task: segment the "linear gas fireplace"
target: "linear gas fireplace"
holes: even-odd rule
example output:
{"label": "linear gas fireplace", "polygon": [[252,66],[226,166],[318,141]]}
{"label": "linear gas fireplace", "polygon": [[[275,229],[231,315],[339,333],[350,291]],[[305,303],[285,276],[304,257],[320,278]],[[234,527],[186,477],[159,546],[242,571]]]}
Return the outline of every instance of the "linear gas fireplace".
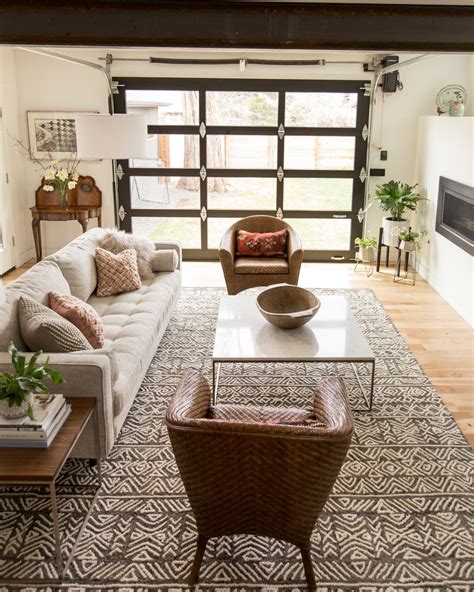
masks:
{"label": "linear gas fireplace", "polygon": [[474,188],[441,176],[440,178],[436,222],[436,231],[467,252],[471,255],[474,255]]}

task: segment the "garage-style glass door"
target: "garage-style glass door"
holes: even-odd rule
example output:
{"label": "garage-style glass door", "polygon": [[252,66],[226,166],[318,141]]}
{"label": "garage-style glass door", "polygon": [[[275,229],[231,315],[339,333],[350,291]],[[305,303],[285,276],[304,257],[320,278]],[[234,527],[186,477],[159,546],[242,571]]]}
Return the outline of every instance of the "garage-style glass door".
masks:
{"label": "garage-style glass door", "polygon": [[148,158],[119,161],[119,213],[121,228],[154,240],[173,238],[182,241],[184,257],[188,259],[216,259],[220,240],[228,226],[241,217],[259,213],[281,216],[294,227],[302,239],[306,260],[317,261],[348,258],[353,252],[353,240],[362,230],[356,214],[363,203],[368,109],[368,98],[364,96],[364,81],[289,81],[126,78],[118,80],[120,93],[114,97],[116,113],[145,113],[148,124]]}

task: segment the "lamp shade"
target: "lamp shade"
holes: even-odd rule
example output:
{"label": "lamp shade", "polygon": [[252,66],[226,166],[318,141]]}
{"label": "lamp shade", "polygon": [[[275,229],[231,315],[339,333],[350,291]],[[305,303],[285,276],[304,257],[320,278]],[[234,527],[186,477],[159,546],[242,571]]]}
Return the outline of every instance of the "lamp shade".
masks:
{"label": "lamp shade", "polygon": [[78,158],[117,159],[140,158],[147,158],[147,126],[145,116],[121,114],[115,115],[89,114],[76,114],[76,134]]}

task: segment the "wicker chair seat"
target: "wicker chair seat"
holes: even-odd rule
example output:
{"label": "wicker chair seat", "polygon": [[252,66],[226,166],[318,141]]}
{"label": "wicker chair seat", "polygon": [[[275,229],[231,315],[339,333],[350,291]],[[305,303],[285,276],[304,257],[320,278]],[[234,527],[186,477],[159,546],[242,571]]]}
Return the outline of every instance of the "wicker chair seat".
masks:
{"label": "wicker chair seat", "polygon": [[235,261],[234,268],[234,273],[239,274],[289,274],[289,266],[287,261],[283,258],[238,257]]}
{"label": "wicker chair seat", "polygon": [[313,421],[317,421],[312,411],[295,408],[279,408],[229,404],[220,404],[210,407],[207,416],[208,419],[230,422],[266,424],[295,425],[301,424],[310,426]]}

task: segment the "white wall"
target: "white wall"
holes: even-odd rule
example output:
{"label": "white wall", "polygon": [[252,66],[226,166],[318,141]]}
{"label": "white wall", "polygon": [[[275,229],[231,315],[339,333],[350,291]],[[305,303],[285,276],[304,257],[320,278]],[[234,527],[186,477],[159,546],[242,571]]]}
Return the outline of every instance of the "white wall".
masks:
{"label": "white wall", "polygon": [[[400,71],[405,90],[379,99],[375,110],[373,144],[375,148],[371,166],[386,169],[386,178],[371,179],[371,190],[379,183],[392,178],[414,183],[414,169],[417,121],[419,116],[436,113],[435,97],[438,90],[448,83],[470,84],[473,58],[469,56],[436,56]],[[107,112],[107,95],[105,82],[100,72],[17,49],[13,50],[15,57],[21,138],[27,143],[26,110],[59,110]],[[152,64],[145,62],[125,62],[115,61],[111,72],[116,76],[196,77],[306,79],[350,79],[371,80],[371,74],[363,72],[361,64],[333,64],[325,66],[280,67],[250,66],[242,73],[237,66],[184,66]],[[324,57],[330,60],[354,60],[362,62],[371,56],[362,53],[340,54],[330,53],[326,54],[273,52],[264,53],[253,50],[242,52],[183,51],[157,50],[139,51],[110,49],[114,57],[148,58],[151,54],[157,56],[202,58],[229,57],[297,58],[304,59]],[[81,171],[92,175],[103,192],[104,211],[103,225],[113,225],[111,177],[110,161],[94,164],[81,164]],[[54,251],[80,232],[79,224],[72,222],[60,223],[44,223],[43,241],[45,254]],[[21,214],[25,219],[25,227],[29,225],[29,213],[26,208],[34,204],[34,192],[39,183],[40,175],[31,162],[25,162],[25,188],[21,200]],[[59,51],[98,63],[99,56],[105,57],[106,49],[74,50],[67,48]],[[374,205],[369,211],[366,229],[376,236],[382,215]],[[22,240],[29,245],[29,255],[33,253],[31,232],[29,228]],[[380,162],[379,157],[379,146],[388,151],[388,162]],[[467,114],[472,113],[472,100],[467,106]],[[18,253],[19,265],[26,255]],[[408,59],[412,55],[400,55],[401,61]]]}
{"label": "white wall", "polygon": [[443,176],[470,186],[474,186],[474,117],[457,118],[421,117],[418,132],[417,177],[422,193],[429,199],[420,210],[417,220],[417,227],[428,230],[428,239],[421,249],[420,273],[457,312],[472,326],[474,325],[474,258],[443,236],[435,231],[436,215],[438,196],[439,177]]}

